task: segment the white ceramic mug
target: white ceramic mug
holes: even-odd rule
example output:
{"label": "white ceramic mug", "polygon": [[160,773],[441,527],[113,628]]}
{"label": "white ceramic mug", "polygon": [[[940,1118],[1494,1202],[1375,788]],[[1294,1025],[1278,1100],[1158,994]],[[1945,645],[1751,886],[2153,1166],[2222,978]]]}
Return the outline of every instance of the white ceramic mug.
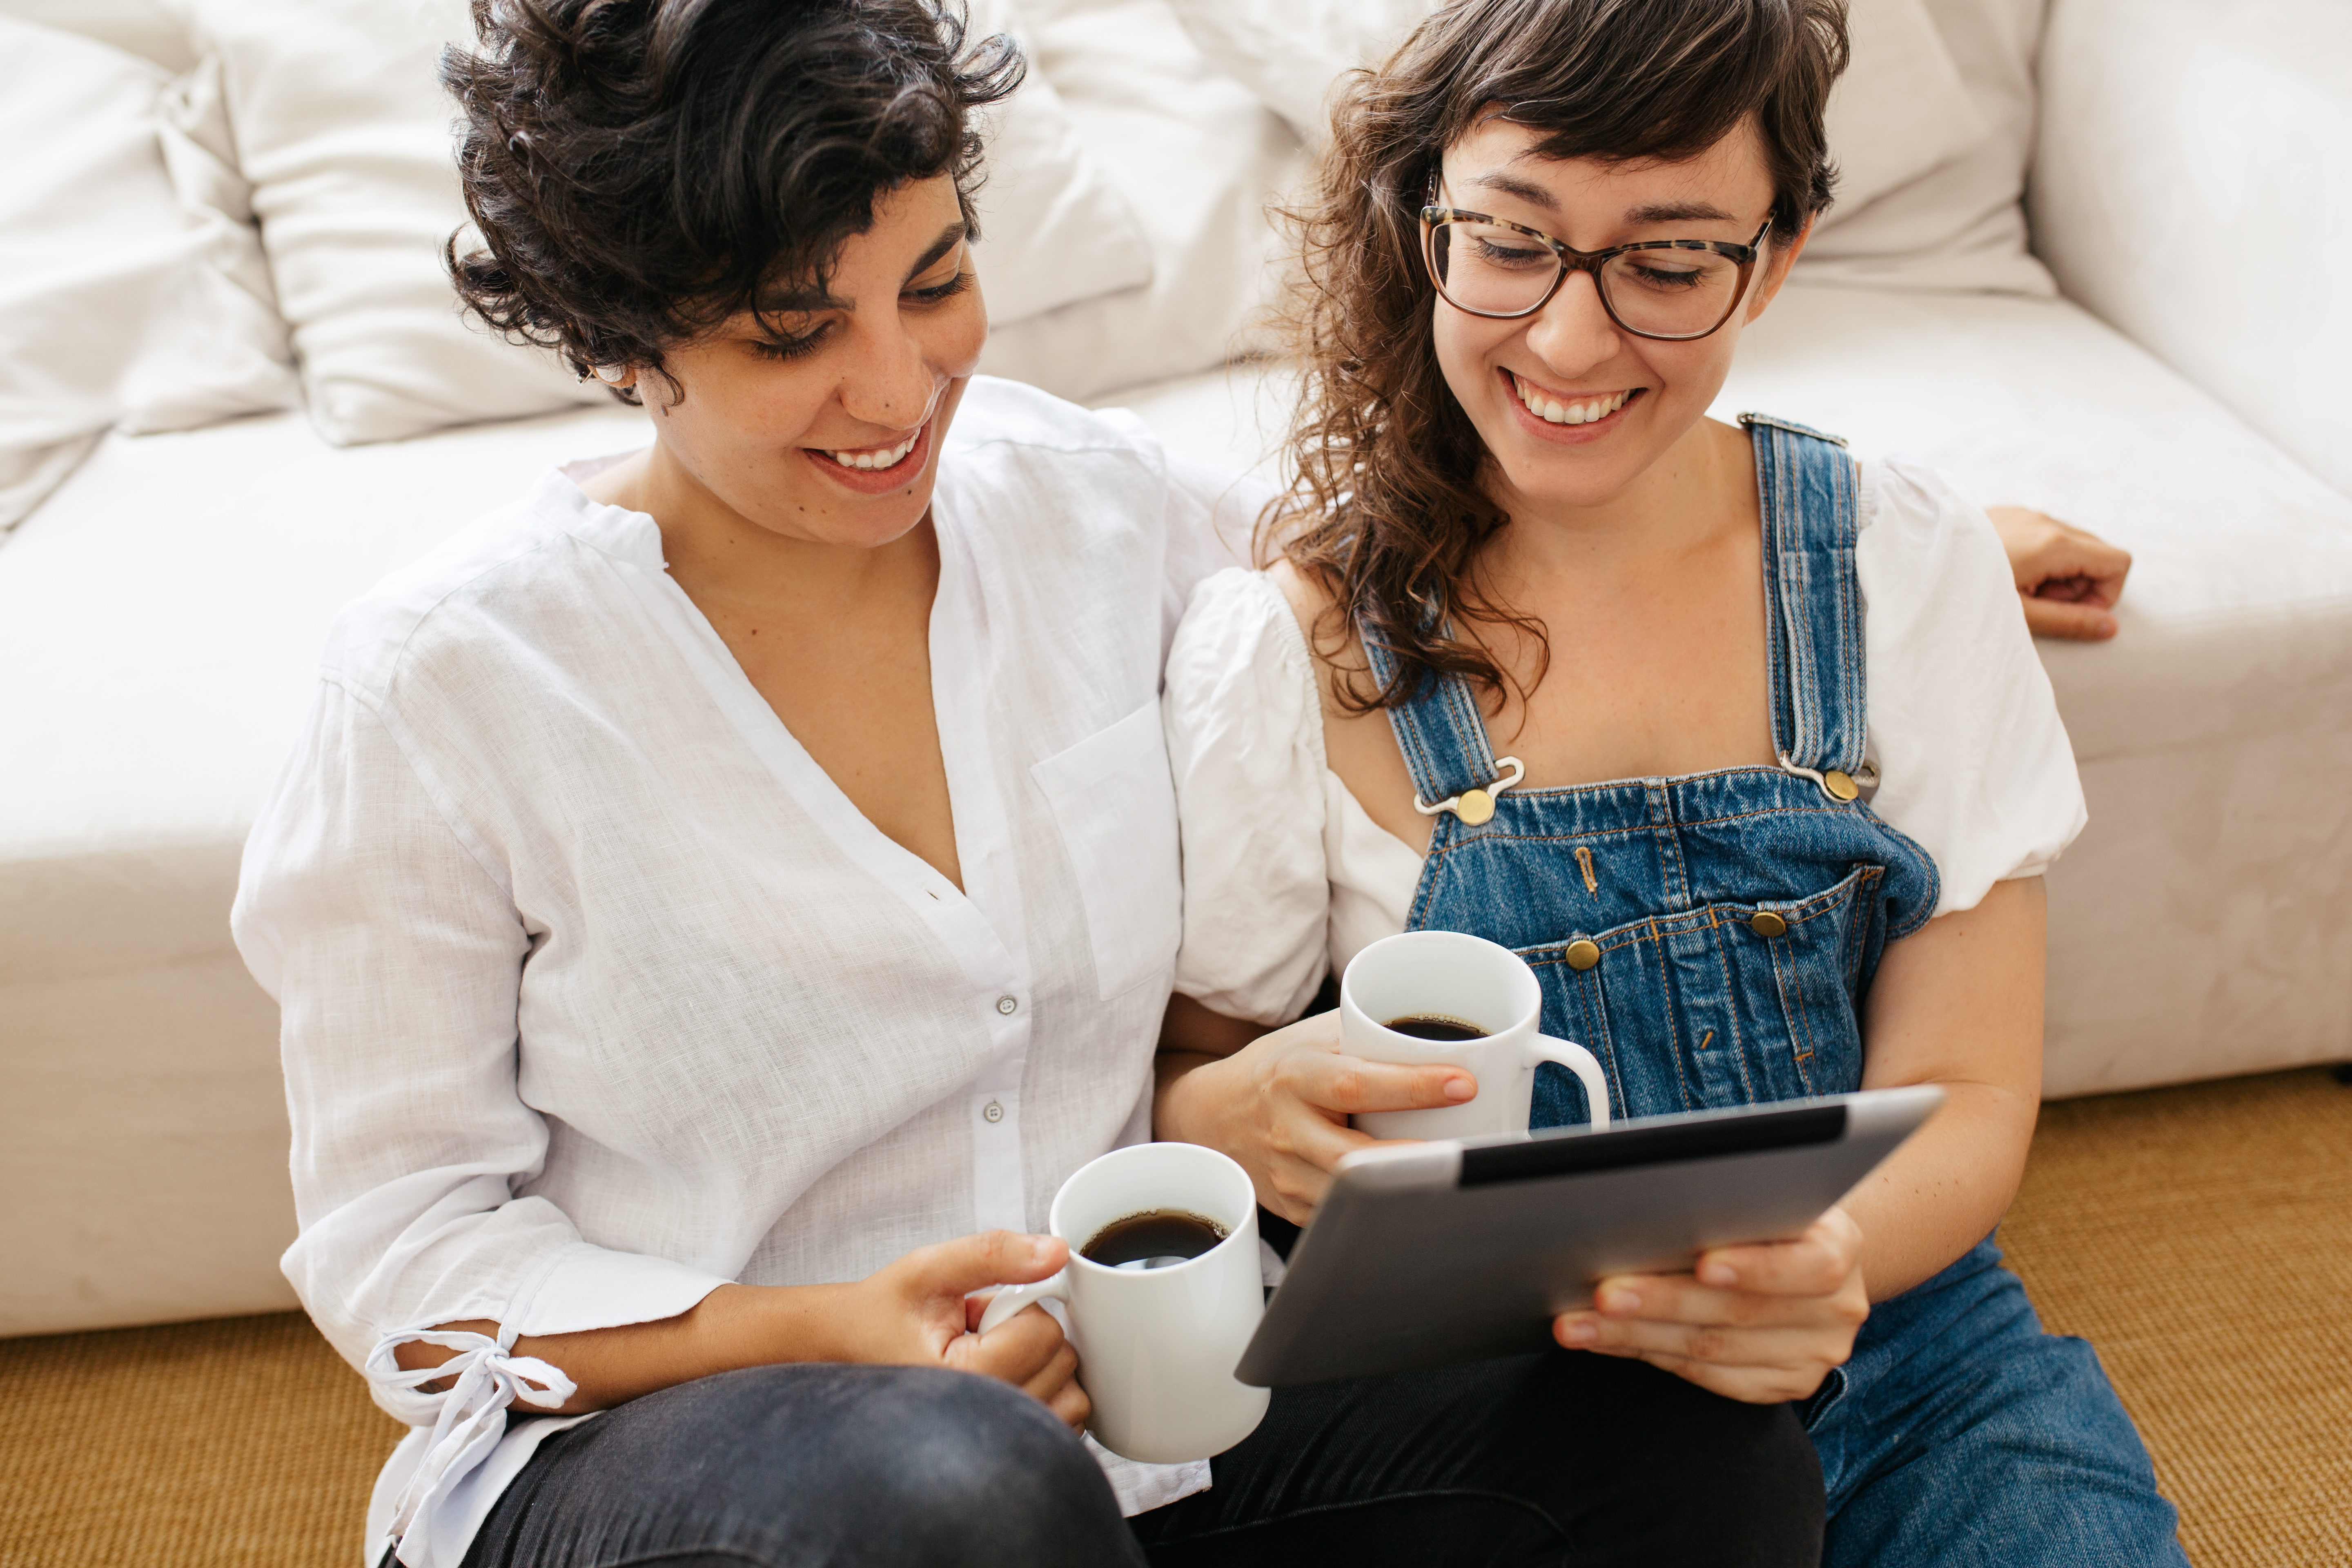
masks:
{"label": "white ceramic mug", "polygon": [[[1471,934],[1420,930],[1385,938],[1362,949],[1346,969],[1340,988],[1343,1047],[1364,1060],[1409,1065],[1442,1063],[1468,1069],[1478,1081],[1477,1094],[1463,1104],[1426,1110],[1359,1114],[1353,1125],[1381,1139],[1465,1138],[1528,1131],[1536,1067],[1549,1060],[1575,1071],[1585,1089],[1595,1129],[1610,1125],[1607,1079],[1595,1058],[1582,1046],[1540,1034],[1541,988],[1528,963],[1507,948]],[[1390,1020],[1436,1016],[1486,1031],[1482,1038],[1441,1042],[1386,1027]]]}
{"label": "white ceramic mug", "polygon": [[[1265,1415],[1271,1392],[1242,1384],[1232,1373],[1264,1314],[1255,1190],[1243,1167],[1218,1151],[1182,1142],[1153,1142],[1115,1150],[1085,1165],[1064,1183],[1051,1205],[1050,1230],[1071,1247],[1069,1264],[1048,1280],[1001,1289],[986,1309],[977,1331],[986,1333],[1027,1306],[1048,1297],[1066,1302],[1071,1339],[1079,1357],[1078,1379],[1093,1404],[1087,1427],[1104,1447],[1131,1459],[1168,1464],[1210,1458],[1247,1437]],[[1155,1210],[1181,1210],[1219,1223],[1227,1234],[1213,1248],[1188,1260],[1154,1267],[1110,1267],[1082,1258],[1079,1250],[1114,1221]]]}

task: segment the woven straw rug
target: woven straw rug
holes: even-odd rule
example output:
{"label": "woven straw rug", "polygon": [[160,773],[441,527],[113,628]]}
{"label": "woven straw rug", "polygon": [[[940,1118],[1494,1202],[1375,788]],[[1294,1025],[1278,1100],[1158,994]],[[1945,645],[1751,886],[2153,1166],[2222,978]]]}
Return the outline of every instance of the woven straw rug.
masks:
{"label": "woven straw rug", "polygon": [[[2183,1508],[2183,1539],[2198,1568],[2352,1564],[2352,1090],[2316,1070],[2053,1105],[2046,1110],[2024,1189],[2003,1237],[2050,1328],[2091,1338],[2149,1442],[2165,1491]],[[0,1568],[360,1568],[360,1521],[371,1479],[399,1433],[299,1314],[0,1342]]]}

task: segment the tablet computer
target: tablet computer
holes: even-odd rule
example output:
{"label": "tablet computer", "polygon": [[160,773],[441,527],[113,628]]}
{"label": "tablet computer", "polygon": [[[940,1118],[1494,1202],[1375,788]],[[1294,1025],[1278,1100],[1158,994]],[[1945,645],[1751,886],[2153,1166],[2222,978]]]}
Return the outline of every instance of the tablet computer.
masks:
{"label": "tablet computer", "polygon": [[1611,1274],[1682,1271],[1711,1247],[1794,1237],[1848,1192],[1935,1111],[1944,1091],[1927,1086],[1624,1121],[1601,1132],[1579,1126],[1504,1138],[1388,1144],[1348,1156],[1296,1247],[1235,1374],[1255,1386],[1286,1386],[1541,1350],[1553,1344],[1549,1323],[1558,1313],[1591,1305],[1593,1285]]}

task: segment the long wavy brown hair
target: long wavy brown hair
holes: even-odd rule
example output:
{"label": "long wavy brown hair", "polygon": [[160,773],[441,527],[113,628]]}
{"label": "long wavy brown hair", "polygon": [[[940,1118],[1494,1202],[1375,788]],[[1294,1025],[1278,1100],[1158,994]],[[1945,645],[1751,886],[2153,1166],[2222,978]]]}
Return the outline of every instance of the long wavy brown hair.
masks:
{"label": "long wavy brown hair", "polygon": [[1440,371],[1431,324],[1436,297],[1422,257],[1419,208],[1441,153],[1494,109],[1542,133],[1540,155],[1622,162],[1695,156],[1753,117],[1774,185],[1772,240],[1785,244],[1830,202],[1833,176],[1823,130],[1824,101],[1848,58],[1844,0],[1456,0],[1424,21],[1381,68],[1356,72],[1335,92],[1331,142],[1305,200],[1284,214],[1298,237],[1301,265],[1282,324],[1303,374],[1287,443],[1297,478],[1261,521],[1261,552],[1280,554],[1328,593],[1331,607],[1313,630],[1318,649],[1345,649],[1349,622],[1394,656],[1395,675],[1384,684],[1351,669],[1338,683],[1341,705],[1358,712],[1405,703],[1431,675],[1458,674],[1499,700],[1507,674],[1465,625],[1512,626],[1536,643],[1539,682],[1549,658],[1541,626],[1485,595],[1474,571],[1482,548],[1509,521],[1479,483],[1488,453]]}

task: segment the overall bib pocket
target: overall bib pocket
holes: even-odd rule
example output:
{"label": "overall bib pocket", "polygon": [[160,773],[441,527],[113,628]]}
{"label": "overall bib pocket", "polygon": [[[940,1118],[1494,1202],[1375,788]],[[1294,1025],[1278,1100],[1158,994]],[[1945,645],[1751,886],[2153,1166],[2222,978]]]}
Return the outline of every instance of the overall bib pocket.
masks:
{"label": "overall bib pocket", "polygon": [[[1802,899],[1745,903],[1717,902],[1591,931],[1571,931],[1549,943],[1517,950],[1533,967],[1544,993],[1544,1031],[1584,1045],[1599,1058],[1627,1117],[1754,1104],[1845,1091],[1860,1087],[1862,1052],[1854,987],[1862,956],[1869,894],[1884,875],[1883,868],[1861,865],[1834,885]],[[1586,1119],[1584,1095],[1571,1075],[1548,1066],[1538,1070],[1531,1126],[1581,1124]]]}

